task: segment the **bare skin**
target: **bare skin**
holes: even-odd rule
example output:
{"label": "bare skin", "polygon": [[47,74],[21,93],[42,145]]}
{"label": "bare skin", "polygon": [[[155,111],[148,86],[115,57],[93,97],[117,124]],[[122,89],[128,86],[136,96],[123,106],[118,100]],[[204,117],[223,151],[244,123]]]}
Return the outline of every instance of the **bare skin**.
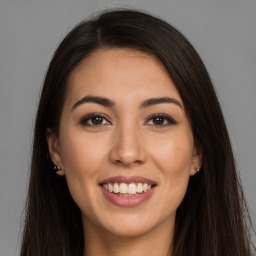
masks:
{"label": "bare skin", "polygon": [[[50,152],[53,162],[61,167],[66,176],[71,195],[81,210],[85,240],[85,247],[84,256],[124,256],[128,255],[139,256],[164,256],[171,255],[172,240],[174,231],[176,211],[185,194],[190,176],[196,173],[195,168],[201,168],[201,155],[199,149],[195,146],[192,131],[179,94],[165,68],[156,57],[142,52],[129,49],[101,49],[94,52],[84,60],[74,71],[69,84],[68,92],[62,112],[59,135],[50,132],[47,138]],[[121,206],[114,203],[106,197],[106,193],[100,182],[111,177],[121,176],[128,178],[134,175],[154,181],[152,193],[145,201],[133,206],[129,205]]]}

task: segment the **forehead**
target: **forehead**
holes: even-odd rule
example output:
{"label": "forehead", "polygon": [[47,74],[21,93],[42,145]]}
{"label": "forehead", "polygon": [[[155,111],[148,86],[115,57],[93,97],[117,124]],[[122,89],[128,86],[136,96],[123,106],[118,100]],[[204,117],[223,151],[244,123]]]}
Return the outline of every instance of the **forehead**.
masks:
{"label": "forehead", "polygon": [[111,48],[109,49],[100,49],[93,52],[83,60],[73,72],[68,85],[68,97],[71,101],[78,100],[79,98],[88,94],[111,98],[114,100],[123,100],[127,101],[131,99],[135,100],[141,97],[147,98],[152,96],[157,97],[169,96],[174,97],[181,101],[179,94],[174,85],[164,65],[160,62],[158,58],[151,54],[136,50],[128,49]]}

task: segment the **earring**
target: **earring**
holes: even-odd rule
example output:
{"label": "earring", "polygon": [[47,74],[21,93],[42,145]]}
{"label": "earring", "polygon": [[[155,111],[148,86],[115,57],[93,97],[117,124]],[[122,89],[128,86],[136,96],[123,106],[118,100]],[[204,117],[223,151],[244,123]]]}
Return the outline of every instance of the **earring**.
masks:
{"label": "earring", "polygon": [[63,170],[58,166],[56,166],[55,164],[54,169],[57,175],[62,176],[66,175],[65,174]]}
{"label": "earring", "polygon": [[194,168],[194,170],[197,174],[201,171],[200,170],[199,168]]}

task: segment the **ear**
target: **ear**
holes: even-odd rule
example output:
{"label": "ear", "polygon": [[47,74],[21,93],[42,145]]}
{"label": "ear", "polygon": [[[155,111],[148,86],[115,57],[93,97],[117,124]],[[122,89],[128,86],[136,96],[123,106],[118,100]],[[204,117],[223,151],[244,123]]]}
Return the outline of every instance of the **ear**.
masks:
{"label": "ear", "polygon": [[203,151],[201,147],[196,145],[195,145],[193,149],[193,153],[191,166],[190,175],[192,176],[196,174],[201,169],[203,160]]}
{"label": "ear", "polygon": [[60,148],[59,139],[57,136],[51,129],[47,128],[46,133],[46,141],[47,139],[49,153],[53,163],[57,166],[59,166],[62,170],[63,168],[63,163],[62,161]]}

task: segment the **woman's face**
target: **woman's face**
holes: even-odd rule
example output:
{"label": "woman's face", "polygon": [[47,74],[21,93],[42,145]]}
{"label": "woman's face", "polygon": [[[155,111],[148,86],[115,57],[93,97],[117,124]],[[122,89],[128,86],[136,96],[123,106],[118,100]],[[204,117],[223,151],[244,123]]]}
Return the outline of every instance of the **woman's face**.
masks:
{"label": "woman's face", "polygon": [[139,51],[128,49],[100,49],[88,56],[74,71],[70,81],[61,117],[59,136],[52,134],[48,136],[48,143],[53,162],[64,170],[71,195],[81,210],[85,232],[95,230],[108,234],[114,234],[120,236],[138,236],[157,229],[165,229],[169,230],[174,227],[175,213],[185,194],[190,176],[195,174],[194,168],[200,168],[200,154],[195,146],[191,129],[181,98],[165,68],[156,57]]}

